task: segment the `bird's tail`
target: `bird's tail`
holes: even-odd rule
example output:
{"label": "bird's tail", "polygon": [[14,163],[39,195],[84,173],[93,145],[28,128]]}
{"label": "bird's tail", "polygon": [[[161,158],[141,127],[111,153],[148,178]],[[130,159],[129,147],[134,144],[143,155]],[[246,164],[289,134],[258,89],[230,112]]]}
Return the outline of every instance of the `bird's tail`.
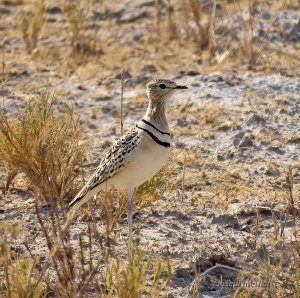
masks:
{"label": "bird's tail", "polygon": [[68,229],[77,213],[77,210],[85,203],[90,199],[98,192],[97,189],[92,189],[92,190],[84,194],[85,193],[79,192],[76,196],[69,204],[70,207],[72,207],[70,211],[68,212],[67,217],[63,226],[61,234],[62,240],[67,230]]}
{"label": "bird's tail", "polygon": [[98,187],[95,187],[91,189],[87,189],[85,186],[75,197],[69,204],[70,207],[72,207],[76,205],[78,208],[90,199],[95,195],[97,194],[99,190]]}
{"label": "bird's tail", "polygon": [[81,190],[69,204],[69,207],[72,207],[81,200],[84,196],[84,194],[82,194]]}

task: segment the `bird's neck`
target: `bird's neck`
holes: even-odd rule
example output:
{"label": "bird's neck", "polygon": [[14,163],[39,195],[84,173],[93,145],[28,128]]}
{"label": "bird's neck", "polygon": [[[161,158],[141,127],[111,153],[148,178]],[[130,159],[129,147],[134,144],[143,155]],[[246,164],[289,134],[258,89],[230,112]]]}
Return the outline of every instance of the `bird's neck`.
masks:
{"label": "bird's neck", "polygon": [[144,119],[154,124],[155,124],[162,129],[167,129],[168,131],[168,124],[165,112],[166,110],[166,102],[164,101],[155,101],[149,100],[149,103]]}

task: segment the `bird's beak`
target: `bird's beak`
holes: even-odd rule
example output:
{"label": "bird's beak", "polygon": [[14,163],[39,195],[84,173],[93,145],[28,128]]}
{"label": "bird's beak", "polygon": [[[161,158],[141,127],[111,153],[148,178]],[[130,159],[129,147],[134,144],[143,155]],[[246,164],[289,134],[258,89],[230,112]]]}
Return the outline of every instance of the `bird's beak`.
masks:
{"label": "bird's beak", "polygon": [[182,86],[178,85],[173,89],[188,89],[188,87],[186,86]]}

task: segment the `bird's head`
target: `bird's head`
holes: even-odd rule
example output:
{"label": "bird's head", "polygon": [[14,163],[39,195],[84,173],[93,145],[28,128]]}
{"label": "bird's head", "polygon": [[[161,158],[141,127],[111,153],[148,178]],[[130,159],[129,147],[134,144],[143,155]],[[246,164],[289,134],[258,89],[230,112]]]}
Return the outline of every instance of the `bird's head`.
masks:
{"label": "bird's head", "polygon": [[151,80],[147,85],[147,94],[150,100],[155,101],[161,101],[165,102],[176,90],[188,89],[188,87],[180,85],[178,85],[173,81],[166,79],[162,78],[158,78],[158,79]]}

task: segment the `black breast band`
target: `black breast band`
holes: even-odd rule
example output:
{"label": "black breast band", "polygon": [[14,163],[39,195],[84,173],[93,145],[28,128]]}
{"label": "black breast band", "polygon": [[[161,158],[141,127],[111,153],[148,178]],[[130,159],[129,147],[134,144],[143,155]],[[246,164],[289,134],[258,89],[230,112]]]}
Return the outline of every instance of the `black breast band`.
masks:
{"label": "black breast band", "polygon": [[146,132],[156,143],[162,146],[166,147],[170,147],[170,143],[166,142],[164,142],[160,140],[151,132],[144,128],[140,127],[136,124],[136,126],[137,128],[142,130]]}
{"label": "black breast band", "polygon": [[166,132],[164,132],[159,129],[149,122],[144,119],[141,120],[141,121],[148,125],[152,127],[156,130],[162,134],[165,134],[170,136],[170,133]]}

